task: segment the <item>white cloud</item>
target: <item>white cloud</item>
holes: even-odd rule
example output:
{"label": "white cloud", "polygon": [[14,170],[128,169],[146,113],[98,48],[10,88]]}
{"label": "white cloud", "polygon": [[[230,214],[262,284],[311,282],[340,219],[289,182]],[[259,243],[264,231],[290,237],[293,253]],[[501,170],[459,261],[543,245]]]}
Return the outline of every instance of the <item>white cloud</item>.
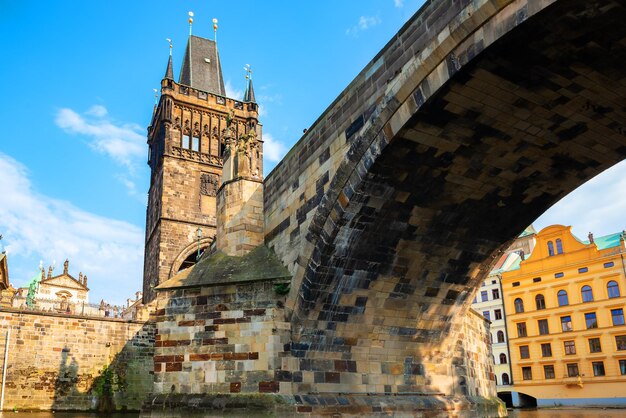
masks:
{"label": "white cloud", "polygon": [[278,140],[274,139],[272,135],[268,133],[264,133],[262,138],[264,142],[263,147],[264,158],[272,163],[276,163],[280,161],[287,151],[287,147],[282,143]]}
{"label": "white cloud", "polygon": [[230,81],[231,80],[227,80],[225,84],[225,92],[227,97],[238,100],[242,100],[243,99],[243,95],[244,93],[242,89],[238,89],[234,87]]}
{"label": "white cloud", "polygon": [[359,32],[366,30],[381,23],[381,19],[377,16],[360,16],[357,24],[346,30],[346,34],[353,36],[357,36]]}
{"label": "white cloud", "polygon": [[145,156],[145,143],[146,139],[142,132],[142,128],[136,124],[130,124],[126,123],[118,124],[106,117],[108,113],[105,107],[100,105],[95,105],[82,115],[69,108],[63,108],[58,111],[54,122],[66,132],[86,136],[89,140],[89,145],[97,151],[107,155],[133,172],[139,163]]}
{"label": "white cloud", "polygon": [[572,227],[573,233],[581,239],[587,239],[588,232],[593,232],[596,237],[618,232],[626,228],[626,221],[624,217],[626,210],[626,200],[623,195],[626,188],[626,160],[601,173],[562,199],[535,221],[534,226],[538,230],[553,224],[560,224]]}
{"label": "white cloud", "polygon": [[394,0],[394,6],[397,8],[402,8],[403,6],[404,0]]}
{"label": "white cloud", "polygon": [[89,277],[90,302],[97,302],[102,298],[115,303],[121,303],[142,286],[142,275],[144,236],[143,231],[135,225],[86,212],[68,202],[52,198],[33,190],[27,169],[17,161],[0,152],[0,171],[3,175],[2,203],[0,207],[0,228],[9,257],[10,280],[16,286],[24,285],[37,271],[39,260],[43,260],[46,267],[56,261],[57,268],[66,259],[70,259],[70,274],[77,276],[80,270]]}

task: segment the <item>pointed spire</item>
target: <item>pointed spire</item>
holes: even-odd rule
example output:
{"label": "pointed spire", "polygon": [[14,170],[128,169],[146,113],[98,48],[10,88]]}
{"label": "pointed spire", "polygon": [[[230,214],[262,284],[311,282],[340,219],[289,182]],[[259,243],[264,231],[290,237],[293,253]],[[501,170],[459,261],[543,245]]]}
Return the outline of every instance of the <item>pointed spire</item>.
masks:
{"label": "pointed spire", "polygon": [[168,41],[169,45],[169,55],[168,62],[164,78],[174,80],[173,70],[172,55],[172,51],[173,47],[172,42],[170,38],[165,39]]}
{"label": "pointed spire", "polygon": [[246,94],[244,97],[244,102],[252,102],[256,103],[254,90],[252,82],[252,81],[251,77],[248,81],[248,85],[246,90]]}

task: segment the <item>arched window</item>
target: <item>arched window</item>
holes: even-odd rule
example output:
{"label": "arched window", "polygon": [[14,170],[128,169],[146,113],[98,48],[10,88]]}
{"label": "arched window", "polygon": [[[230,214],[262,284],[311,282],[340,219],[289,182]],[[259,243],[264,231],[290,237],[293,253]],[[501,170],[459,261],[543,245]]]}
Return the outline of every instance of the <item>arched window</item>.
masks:
{"label": "arched window", "polygon": [[590,286],[586,285],[584,286],[583,286],[581,290],[582,300],[584,302],[591,302],[595,299],[593,299],[593,294],[592,289]]}
{"label": "arched window", "polygon": [[507,359],[506,354],[502,353],[499,356],[500,364],[507,364]]}
{"label": "arched window", "polygon": [[568,300],[568,296],[566,291],[564,290],[559,290],[557,294],[559,307],[560,306],[565,306],[569,304]]}
{"label": "arched window", "polygon": [[552,241],[548,241],[547,245],[548,247],[548,252],[549,256],[551,256],[555,255],[554,250],[554,246]]}
{"label": "arched window", "polygon": [[504,335],[503,331],[499,330],[497,333],[497,342],[499,343],[503,343],[504,341]]}
{"label": "arched window", "polygon": [[514,302],[515,308],[515,312],[518,313],[523,313],[524,311],[524,306],[523,302],[521,298],[517,298]]}
{"label": "arched window", "polygon": [[620,293],[618,283],[615,281],[609,281],[607,285],[607,290],[609,299],[610,298],[615,298],[620,297]]}
{"label": "arched window", "polygon": [[546,308],[544,295],[543,297],[542,293],[535,296],[536,308],[538,310],[542,310]]}
{"label": "arched window", "polygon": [[505,385],[509,385],[510,383],[509,375],[507,373],[503,373],[502,376],[502,384]]}
{"label": "arched window", "polygon": [[561,239],[556,239],[556,250],[557,254],[562,254],[563,252],[563,248]]}

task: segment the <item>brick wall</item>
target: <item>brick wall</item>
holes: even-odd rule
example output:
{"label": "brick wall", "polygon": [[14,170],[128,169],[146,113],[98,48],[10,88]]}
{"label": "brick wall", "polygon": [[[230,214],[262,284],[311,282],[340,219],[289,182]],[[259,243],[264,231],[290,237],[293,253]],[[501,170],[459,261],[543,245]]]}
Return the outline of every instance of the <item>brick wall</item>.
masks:
{"label": "brick wall", "polygon": [[147,323],[110,319],[23,312],[17,310],[1,309],[0,314],[0,341],[1,345],[0,362],[3,362],[6,331],[10,329],[10,334],[5,387],[4,408],[23,410],[83,410],[103,408],[138,410],[152,388],[153,375],[154,325]]}

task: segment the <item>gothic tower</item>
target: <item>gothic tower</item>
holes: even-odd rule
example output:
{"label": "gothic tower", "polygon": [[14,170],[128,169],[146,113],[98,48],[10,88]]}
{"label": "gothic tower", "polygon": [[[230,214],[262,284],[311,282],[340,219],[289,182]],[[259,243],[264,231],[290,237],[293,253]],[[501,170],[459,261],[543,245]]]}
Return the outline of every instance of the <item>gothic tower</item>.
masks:
{"label": "gothic tower", "polygon": [[148,129],[149,163],[151,174],[146,221],[143,290],[145,304],[154,298],[154,287],[163,282],[179,271],[194,264],[198,253],[212,245],[216,232],[216,194],[221,185],[226,137],[256,137],[258,145],[250,157],[251,175],[261,177],[263,171],[262,162],[262,131],[258,119],[258,107],[255,101],[251,78],[247,80],[246,93],[242,102],[226,97],[217,45],[215,41],[189,35],[178,83],[174,81],[171,48],[165,76],[161,83],[161,96]]}

